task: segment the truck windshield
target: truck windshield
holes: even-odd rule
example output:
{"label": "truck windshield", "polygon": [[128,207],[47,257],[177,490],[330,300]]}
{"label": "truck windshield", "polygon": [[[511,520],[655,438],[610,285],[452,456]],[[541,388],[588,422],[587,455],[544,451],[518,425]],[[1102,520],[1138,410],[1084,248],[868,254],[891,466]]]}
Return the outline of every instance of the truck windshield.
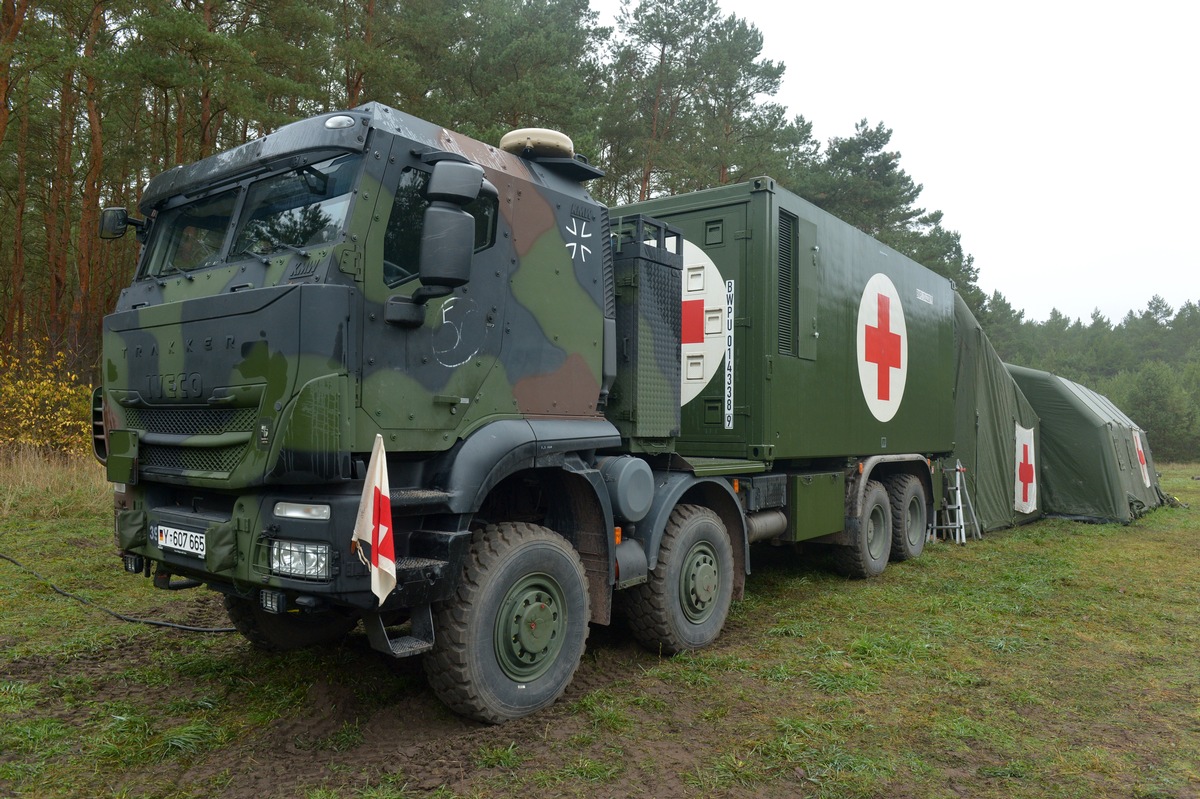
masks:
{"label": "truck windshield", "polygon": [[296,249],[333,242],[340,236],[346,219],[360,155],[347,155],[260,181],[251,186],[240,219],[237,236],[232,247],[232,257],[244,254],[265,255],[284,249]]}
{"label": "truck windshield", "polygon": [[[312,165],[308,165],[250,183],[238,211],[239,189],[234,188],[161,212],[155,220],[144,274],[153,277],[189,272],[248,256],[262,257],[283,250],[295,250],[336,241],[343,232],[361,159],[360,154],[342,156]],[[237,230],[231,244],[229,234],[232,225]]]}

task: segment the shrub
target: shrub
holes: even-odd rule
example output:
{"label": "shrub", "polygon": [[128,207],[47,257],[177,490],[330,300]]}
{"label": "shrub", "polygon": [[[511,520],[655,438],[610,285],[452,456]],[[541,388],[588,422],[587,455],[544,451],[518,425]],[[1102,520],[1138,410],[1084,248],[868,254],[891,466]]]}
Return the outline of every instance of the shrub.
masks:
{"label": "shrub", "polygon": [[24,352],[18,352],[8,344],[0,344],[0,446],[10,450],[26,447],[72,455],[85,455],[91,451],[90,386],[68,367],[66,353],[53,351],[45,340],[29,345]]}

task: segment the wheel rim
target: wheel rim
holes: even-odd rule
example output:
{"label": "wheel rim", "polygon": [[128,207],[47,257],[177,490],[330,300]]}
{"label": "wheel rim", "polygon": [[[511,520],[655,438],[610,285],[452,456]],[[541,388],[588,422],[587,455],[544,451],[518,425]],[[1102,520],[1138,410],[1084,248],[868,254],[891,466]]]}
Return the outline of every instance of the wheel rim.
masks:
{"label": "wheel rim", "polygon": [[690,622],[697,624],[702,623],[712,616],[720,590],[721,575],[718,566],[716,553],[714,548],[707,540],[696,543],[689,551],[683,562],[683,567],[680,577],[679,591],[683,613]]}
{"label": "wheel rim", "polygon": [[924,505],[919,497],[913,497],[907,506],[906,531],[909,544],[914,547],[920,544],[925,533],[924,512]]}
{"label": "wheel rim", "polygon": [[886,546],[891,534],[883,507],[876,503],[871,509],[868,519],[868,527],[867,534],[868,548],[871,558],[877,560],[884,556]]}
{"label": "wheel rim", "polygon": [[510,588],[503,600],[496,620],[494,640],[497,658],[502,671],[510,678],[519,682],[531,680],[542,675],[552,666],[563,646],[567,619],[563,590],[555,579],[545,574],[539,573],[525,576]]}

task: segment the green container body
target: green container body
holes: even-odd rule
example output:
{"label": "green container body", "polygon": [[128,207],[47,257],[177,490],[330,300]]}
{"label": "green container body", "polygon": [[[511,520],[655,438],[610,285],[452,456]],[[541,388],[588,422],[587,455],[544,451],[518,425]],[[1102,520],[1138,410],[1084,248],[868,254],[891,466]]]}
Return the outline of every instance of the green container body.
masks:
{"label": "green container body", "polygon": [[[732,380],[719,369],[698,396],[684,404],[677,451],[685,456],[795,462],[798,467],[821,460],[907,453],[935,455],[953,450],[954,410],[954,290],[948,281],[763,177],[743,183],[681,196],[656,199],[611,210],[614,227],[624,215],[645,214],[679,228],[686,239],[709,256],[725,281],[732,281]],[[877,275],[885,275],[896,291],[889,308],[891,328],[898,323],[897,303],[904,322],[904,347],[869,365],[878,375],[885,367],[891,382],[892,415],[883,421],[871,410],[860,374],[860,310],[868,284]],[[872,312],[867,320],[876,335],[896,335]],[[905,373],[901,396],[896,396],[899,372]],[[685,258],[684,282],[690,265]]]}

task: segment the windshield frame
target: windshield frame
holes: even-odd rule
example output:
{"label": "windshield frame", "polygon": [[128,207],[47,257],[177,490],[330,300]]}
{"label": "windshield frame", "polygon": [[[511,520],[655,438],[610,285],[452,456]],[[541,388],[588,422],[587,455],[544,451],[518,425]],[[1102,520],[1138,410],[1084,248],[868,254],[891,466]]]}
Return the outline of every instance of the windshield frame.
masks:
{"label": "windshield frame", "polygon": [[[266,263],[279,254],[299,253],[307,257],[308,250],[335,245],[344,241],[351,221],[366,160],[361,153],[342,153],[316,163],[298,163],[288,158],[285,168],[253,173],[233,182],[226,181],[201,194],[176,195],[154,213],[137,279],[160,279],[181,275],[191,279],[193,273],[250,260]],[[238,251],[237,243],[253,220],[246,216],[263,209],[263,204],[251,208],[251,202],[257,197],[271,198],[270,185],[280,186],[290,180],[293,185],[310,185],[315,182],[324,192],[335,192],[308,206],[297,203],[285,208],[276,202],[276,210],[288,215],[299,209],[336,207],[338,219],[329,218],[321,225],[319,238],[308,237],[298,244],[263,237]],[[180,261],[178,253],[185,248],[197,248],[202,256]],[[201,223],[181,226],[184,220]],[[208,209],[209,213],[194,213]],[[262,240],[270,244],[260,246]]]}

